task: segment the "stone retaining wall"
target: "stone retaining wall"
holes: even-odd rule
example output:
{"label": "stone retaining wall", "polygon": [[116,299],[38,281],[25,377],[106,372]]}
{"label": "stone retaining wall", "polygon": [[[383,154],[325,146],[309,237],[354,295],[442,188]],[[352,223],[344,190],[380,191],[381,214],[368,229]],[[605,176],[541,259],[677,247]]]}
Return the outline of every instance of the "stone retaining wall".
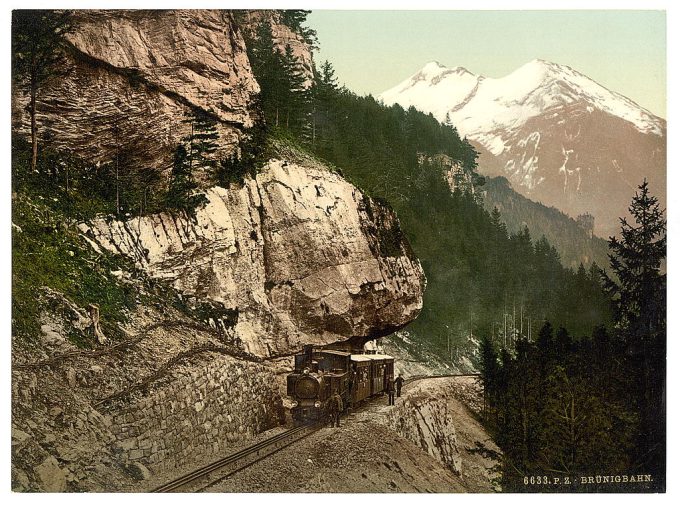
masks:
{"label": "stone retaining wall", "polygon": [[110,413],[114,422],[110,429],[117,439],[113,447],[124,462],[138,461],[156,471],[171,470],[192,463],[198,455],[217,453],[232,443],[261,432],[278,424],[282,413],[282,404],[274,371],[262,365],[233,360],[221,355],[211,354],[199,364],[181,366],[174,369],[169,379],[146,396]]}

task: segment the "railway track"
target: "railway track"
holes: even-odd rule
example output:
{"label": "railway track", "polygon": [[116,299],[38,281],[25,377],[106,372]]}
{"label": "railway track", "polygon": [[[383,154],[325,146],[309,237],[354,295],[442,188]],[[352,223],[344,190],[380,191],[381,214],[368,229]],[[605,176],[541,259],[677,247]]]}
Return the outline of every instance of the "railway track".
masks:
{"label": "railway track", "polygon": [[420,380],[427,379],[449,378],[456,377],[480,377],[482,373],[478,373],[474,372],[476,373],[458,374],[431,375],[414,376],[405,380],[405,384]]}
{"label": "railway track", "polygon": [[[308,436],[323,426],[323,424],[315,423],[292,428],[202,467],[160,486],[151,491],[155,493],[174,492],[200,492],[233,474],[250,466],[267,457]],[[405,384],[424,379],[456,377],[478,377],[480,373],[446,375],[416,376],[406,379]]]}
{"label": "railway track", "polygon": [[200,492],[229,476],[267,457],[308,436],[320,428],[322,424],[310,424],[293,428],[271,437],[198,469],[152,490],[153,493],[176,492]]}

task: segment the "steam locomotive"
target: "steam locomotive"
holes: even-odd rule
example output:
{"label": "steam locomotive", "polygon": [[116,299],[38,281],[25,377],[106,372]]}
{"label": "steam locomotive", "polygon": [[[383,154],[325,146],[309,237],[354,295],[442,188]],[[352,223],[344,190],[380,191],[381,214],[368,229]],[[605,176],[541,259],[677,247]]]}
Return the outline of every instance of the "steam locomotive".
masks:
{"label": "steam locomotive", "polygon": [[336,392],[342,397],[344,407],[355,407],[364,400],[372,396],[386,391],[388,379],[394,381],[394,357],[382,354],[356,354],[349,352],[324,349],[312,346],[305,346],[300,354],[295,355],[295,371],[287,376],[287,395],[295,400],[291,411],[293,419],[297,421],[321,420],[327,413],[327,406],[330,399]]}

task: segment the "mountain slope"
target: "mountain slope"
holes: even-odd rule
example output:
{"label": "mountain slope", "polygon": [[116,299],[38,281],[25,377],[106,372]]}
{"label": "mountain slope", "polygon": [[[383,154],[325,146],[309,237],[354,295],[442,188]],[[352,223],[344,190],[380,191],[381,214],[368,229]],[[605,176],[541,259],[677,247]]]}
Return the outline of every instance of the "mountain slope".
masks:
{"label": "mountain slope", "polygon": [[528,199],[516,192],[506,178],[502,177],[488,178],[482,190],[485,208],[490,211],[495,207],[500,211],[502,219],[506,224],[510,233],[515,233],[519,231],[526,225],[535,239],[545,236],[549,243],[556,248],[564,265],[573,269],[578,269],[579,264],[583,263],[587,267],[594,261],[601,267],[608,267],[608,245],[605,240],[592,235],[592,230],[587,229],[587,225],[582,224],[556,209]]}
{"label": "mountain slope", "polygon": [[387,105],[397,103],[405,107],[413,106],[455,126],[458,131],[480,146],[480,171],[490,176],[505,175],[523,195],[559,209],[573,216],[586,212],[595,214],[595,233],[604,236],[618,233],[618,217],[626,215],[626,206],[636,187],[645,177],[649,179],[653,192],[665,202],[666,122],[618,93],[609,90],[570,67],[535,59],[505,77],[496,79],[476,75],[462,68],[449,69],[435,62],[428,63],[423,69],[378,97]]}

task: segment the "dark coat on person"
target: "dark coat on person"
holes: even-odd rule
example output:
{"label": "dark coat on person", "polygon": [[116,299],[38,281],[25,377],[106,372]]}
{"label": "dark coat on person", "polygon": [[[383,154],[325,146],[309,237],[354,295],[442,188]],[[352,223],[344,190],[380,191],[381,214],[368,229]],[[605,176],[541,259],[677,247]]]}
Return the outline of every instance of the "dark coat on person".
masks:
{"label": "dark coat on person", "polygon": [[344,408],[343,402],[341,397],[339,394],[335,394],[331,397],[330,402],[332,409],[332,411],[337,412],[342,412]]}

